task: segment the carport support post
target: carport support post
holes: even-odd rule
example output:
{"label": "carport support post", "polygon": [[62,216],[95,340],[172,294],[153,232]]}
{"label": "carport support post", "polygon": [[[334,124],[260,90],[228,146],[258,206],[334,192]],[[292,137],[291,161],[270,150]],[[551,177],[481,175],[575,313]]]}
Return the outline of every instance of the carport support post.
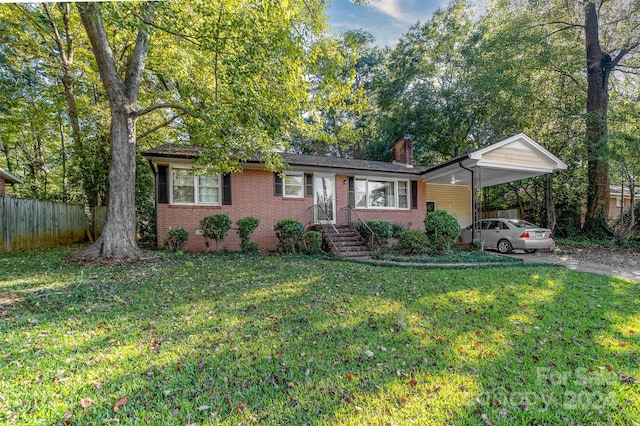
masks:
{"label": "carport support post", "polygon": [[555,224],[555,215],[553,203],[553,189],[552,184],[553,176],[552,172],[545,175],[545,196],[546,218],[546,225],[552,232]]}
{"label": "carport support post", "polygon": [[477,224],[480,219],[480,208],[481,204],[478,199],[478,197],[481,192],[480,171],[479,167],[475,167],[471,169],[470,168],[472,185],[471,183],[472,217],[472,245],[479,238],[478,233]]}

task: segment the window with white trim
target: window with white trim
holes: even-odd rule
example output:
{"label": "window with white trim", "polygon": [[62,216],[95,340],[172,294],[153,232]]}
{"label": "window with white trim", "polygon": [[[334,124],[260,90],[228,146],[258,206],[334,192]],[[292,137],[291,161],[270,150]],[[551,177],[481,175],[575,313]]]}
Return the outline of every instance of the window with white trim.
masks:
{"label": "window with white trim", "polygon": [[408,181],[400,180],[402,181],[378,179],[356,178],[354,183],[355,203],[357,208],[377,208],[400,209],[409,209],[409,185]]}
{"label": "window with white trim", "polygon": [[304,185],[303,174],[288,174],[283,177],[283,197],[304,198]]}
{"label": "window with white trim", "polygon": [[217,174],[201,174],[203,175],[194,174],[194,169],[184,168],[178,168],[172,167],[172,204],[190,204],[221,205],[221,176]]}

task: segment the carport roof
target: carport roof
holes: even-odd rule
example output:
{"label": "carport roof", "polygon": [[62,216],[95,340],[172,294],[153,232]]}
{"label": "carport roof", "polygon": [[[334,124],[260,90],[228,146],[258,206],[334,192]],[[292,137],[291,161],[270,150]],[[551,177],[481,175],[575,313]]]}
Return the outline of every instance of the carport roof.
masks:
{"label": "carport roof", "polygon": [[471,186],[472,182],[471,170],[479,171],[477,178],[481,187],[486,187],[537,176],[567,169],[567,165],[522,132],[512,137],[484,148],[446,162],[429,169],[420,176],[426,183],[449,184]]}

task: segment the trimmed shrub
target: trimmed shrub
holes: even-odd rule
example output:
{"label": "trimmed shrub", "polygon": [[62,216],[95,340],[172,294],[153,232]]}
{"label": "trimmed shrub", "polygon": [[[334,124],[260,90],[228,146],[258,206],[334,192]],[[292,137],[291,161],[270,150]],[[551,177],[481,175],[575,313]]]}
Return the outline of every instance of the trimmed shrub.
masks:
{"label": "trimmed shrub", "polygon": [[241,248],[242,252],[247,253],[255,253],[259,251],[257,243],[250,241],[250,236],[258,227],[260,220],[254,217],[250,216],[243,218],[239,219],[236,223],[237,227],[237,232],[241,240]]}
{"label": "trimmed shrub", "polygon": [[216,251],[220,251],[220,244],[223,240],[231,227],[232,223],[227,213],[220,213],[203,218],[200,222],[200,227],[202,230],[206,247],[210,246],[210,240],[214,240],[216,243]]}
{"label": "trimmed shrub", "polygon": [[183,228],[176,228],[168,231],[165,239],[164,244],[165,248],[169,251],[176,251],[180,250],[185,246],[188,241],[189,237],[189,233]]}
{"label": "trimmed shrub", "polygon": [[308,231],[304,236],[304,240],[306,249],[309,254],[318,254],[322,252],[322,234],[317,231]]}
{"label": "trimmed shrub", "polygon": [[431,247],[438,252],[449,251],[453,244],[457,240],[460,234],[460,227],[455,217],[443,210],[436,210],[426,214],[424,222],[425,223],[426,233]]}
{"label": "trimmed shrub", "polygon": [[304,228],[300,222],[294,219],[282,219],[274,226],[274,230],[279,241],[278,246],[281,249],[286,252],[296,252],[296,250],[299,246],[299,241],[304,235]]}
{"label": "trimmed shrub", "polygon": [[398,237],[398,248],[404,255],[415,255],[425,253],[426,251],[428,240],[426,233],[424,231],[411,229],[408,229],[401,232]]}

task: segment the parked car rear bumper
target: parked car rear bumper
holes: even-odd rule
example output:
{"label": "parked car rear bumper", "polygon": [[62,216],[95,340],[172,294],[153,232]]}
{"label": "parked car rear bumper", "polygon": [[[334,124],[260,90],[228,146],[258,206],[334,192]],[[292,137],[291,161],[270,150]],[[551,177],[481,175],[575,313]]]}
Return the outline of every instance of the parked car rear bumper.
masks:
{"label": "parked car rear bumper", "polygon": [[547,238],[536,239],[528,238],[522,238],[511,241],[513,249],[520,249],[524,250],[535,249],[553,249],[555,246],[553,239]]}

